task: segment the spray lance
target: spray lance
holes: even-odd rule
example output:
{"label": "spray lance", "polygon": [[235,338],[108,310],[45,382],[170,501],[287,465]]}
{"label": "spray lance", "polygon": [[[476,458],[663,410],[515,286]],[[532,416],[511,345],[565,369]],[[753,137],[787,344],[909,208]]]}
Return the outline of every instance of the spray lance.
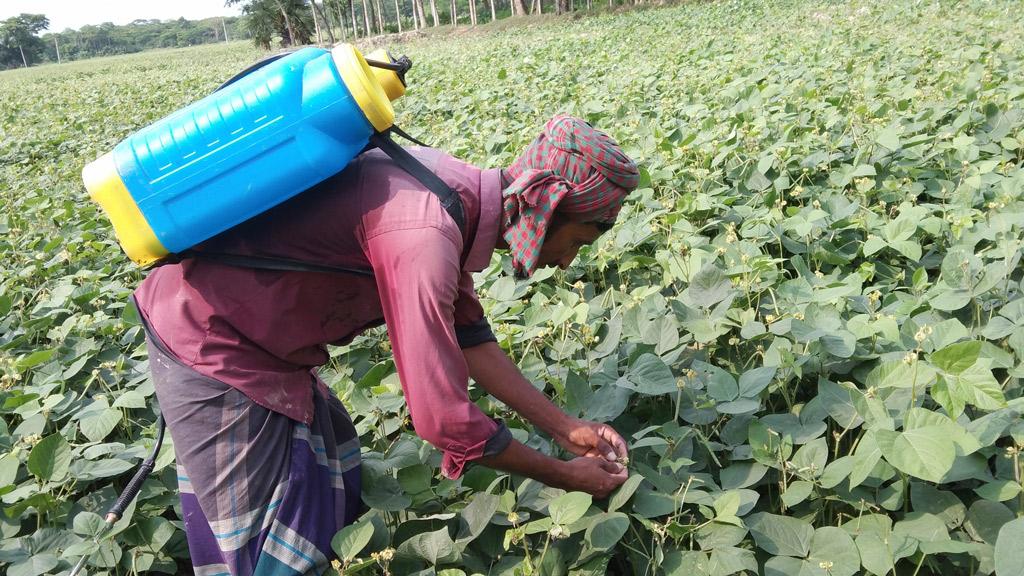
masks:
{"label": "spray lance", "polygon": [[[90,193],[110,214],[121,244],[132,259],[141,264],[151,264],[164,258],[169,252],[162,244],[162,239],[172,237],[172,233],[153,235],[152,228],[160,220],[155,210],[148,214],[137,199],[145,196],[143,189],[152,194],[152,190],[145,181],[134,178],[133,172],[146,172],[145,166],[126,166],[125,156],[116,162],[112,153],[86,166],[82,176]],[[405,93],[405,76],[413,62],[405,55],[396,59],[382,49],[365,58],[349,45],[341,45],[333,51],[330,64],[341,66],[340,75],[349,94],[356,102],[372,129],[392,131],[421,145],[394,125],[390,102]],[[276,62],[278,70],[300,70],[318,57],[316,47],[279,53],[259,61],[238,73],[219,86],[210,96],[139,132],[120,146],[125,147],[133,139],[146,140],[146,131],[182,136],[188,130],[172,131],[183,115],[189,114],[193,126],[201,126],[203,117],[196,115],[202,104],[224,104],[210,101],[229,87]],[[105,515],[105,524],[92,538],[98,544],[121,518],[153,470],[164,440],[165,424],[163,415],[158,415],[156,442],[150,454],[141,464],[118,498]],[[233,95],[232,106],[241,101],[249,102],[268,99],[266,90],[276,78],[251,82]],[[270,199],[262,208],[269,208],[301,190],[269,190]],[[161,139],[144,141],[145,154],[159,155]],[[81,557],[68,576],[79,576],[91,554]],[[204,156],[179,166],[180,171],[196,170],[195,163],[203,164]],[[224,108],[214,106],[215,117],[224,119]],[[204,239],[194,234],[185,244]],[[328,101],[317,104],[326,109],[334,105]],[[226,217],[218,225],[222,230],[228,227]],[[218,174],[207,174],[207,180],[217,181]],[[125,188],[128,182],[138,187],[135,191]],[[251,187],[242,186],[241,193],[251,193]],[[209,153],[208,157],[228,147],[224,146]],[[141,162],[136,151],[130,160]],[[172,138],[178,148],[185,143]],[[359,64],[378,69],[374,73]],[[357,154],[364,146],[360,144],[353,151]],[[338,171],[344,164],[327,168]],[[230,218],[238,222],[238,214]]]}

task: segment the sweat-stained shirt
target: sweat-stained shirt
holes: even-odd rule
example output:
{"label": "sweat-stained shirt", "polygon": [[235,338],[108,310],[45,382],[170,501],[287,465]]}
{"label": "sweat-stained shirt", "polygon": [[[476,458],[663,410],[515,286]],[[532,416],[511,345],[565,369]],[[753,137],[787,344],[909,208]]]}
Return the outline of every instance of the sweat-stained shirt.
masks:
{"label": "sweat-stained shirt", "polygon": [[492,451],[495,444],[507,445],[508,430],[485,415],[467,396],[468,368],[460,349],[495,340],[475,293],[471,273],[488,266],[498,235],[501,197],[501,170],[482,170],[434,149],[409,150],[460,195],[466,216],[465,237],[432,193],[378,150],[359,156],[341,173],[286,202],[204,243],[198,249],[221,253],[278,257],[320,264],[372,269],[374,277],[316,272],[287,272],[238,267],[193,257],[152,271],[135,293],[138,308],[152,330],[178,359],[198,372],[235,387],[259,405],[298,421],[310,423],[313,413],[310,370],[329,361],[326,344],[346,344],[365,329],[386,323],[402,388],[417,434],[443,451],[442,473],[458,478],[467,462]]}

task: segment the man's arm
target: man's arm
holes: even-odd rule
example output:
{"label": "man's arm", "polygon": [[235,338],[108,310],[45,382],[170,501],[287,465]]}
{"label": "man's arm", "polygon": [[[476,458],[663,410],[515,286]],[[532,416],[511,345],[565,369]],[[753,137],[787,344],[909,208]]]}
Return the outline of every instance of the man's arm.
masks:
{"label": "man's arm", "polygon": [[561,410],[527,380],[512,361],[495,342],[486,342],[462,351],[472,378],[492,395],[552,437],[564,448],[579,456],[597,456],[611,463],[627,457],[626,444],[618,433],[608,425],[585,421],[570,416]]}
{"label": "man's arm", "polygon": [[517,474],[535,479],[549,486],[570,490],[580,490],[601,498],[606,497],[627,479],[628,473],[625,467],[602,458],[578,457],[568,462],[547,456],[516,441],[512,440],[506,449],[496,455],[480,457],[476,462],[488,467]]}

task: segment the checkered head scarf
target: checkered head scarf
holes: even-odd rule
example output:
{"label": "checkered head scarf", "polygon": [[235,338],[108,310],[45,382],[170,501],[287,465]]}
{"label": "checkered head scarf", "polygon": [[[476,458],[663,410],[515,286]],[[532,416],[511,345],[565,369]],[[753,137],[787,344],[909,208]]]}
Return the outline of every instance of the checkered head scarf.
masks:
{"label": "checkered head scarf", "polygon": [[504,238],[509,245],[514,269],[517,275],[528,278],[536,269],[539,252],[549,225],[556,211],[580,222],[614,223],[626,196],[639,183],[639,173],[636,165],[613,140],[584,121],[567,115],[559,115],[549,121],[542,132],[504,173],[511,183],[503,192],[503,210]]}

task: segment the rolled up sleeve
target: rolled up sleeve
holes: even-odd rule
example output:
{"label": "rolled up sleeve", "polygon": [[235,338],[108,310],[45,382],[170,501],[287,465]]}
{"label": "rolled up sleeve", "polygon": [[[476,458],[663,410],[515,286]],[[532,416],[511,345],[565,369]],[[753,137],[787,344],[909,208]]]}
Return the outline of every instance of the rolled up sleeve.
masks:
{"label": "rolled up sleeve", "polygon": [[[366,239],[366,249],[374,271],[383,311],[401,384],[417,434],[444,452],[441,471],[449,478],[458,478],[468,462],[484,456],[490,441],[490,449],[502,443],[508,431],[483,413],[468,397],[468,369],[460,347],[460,340],[456,330],[456,302],[465,298],[460,287],[463,283],[459,260],[460,244],[448,233],[438,228],[415,227],[384,232]],[[470,339],[479,339],[482,328],[470,328]],[[462,301],[460,312],[473,305]]]}

